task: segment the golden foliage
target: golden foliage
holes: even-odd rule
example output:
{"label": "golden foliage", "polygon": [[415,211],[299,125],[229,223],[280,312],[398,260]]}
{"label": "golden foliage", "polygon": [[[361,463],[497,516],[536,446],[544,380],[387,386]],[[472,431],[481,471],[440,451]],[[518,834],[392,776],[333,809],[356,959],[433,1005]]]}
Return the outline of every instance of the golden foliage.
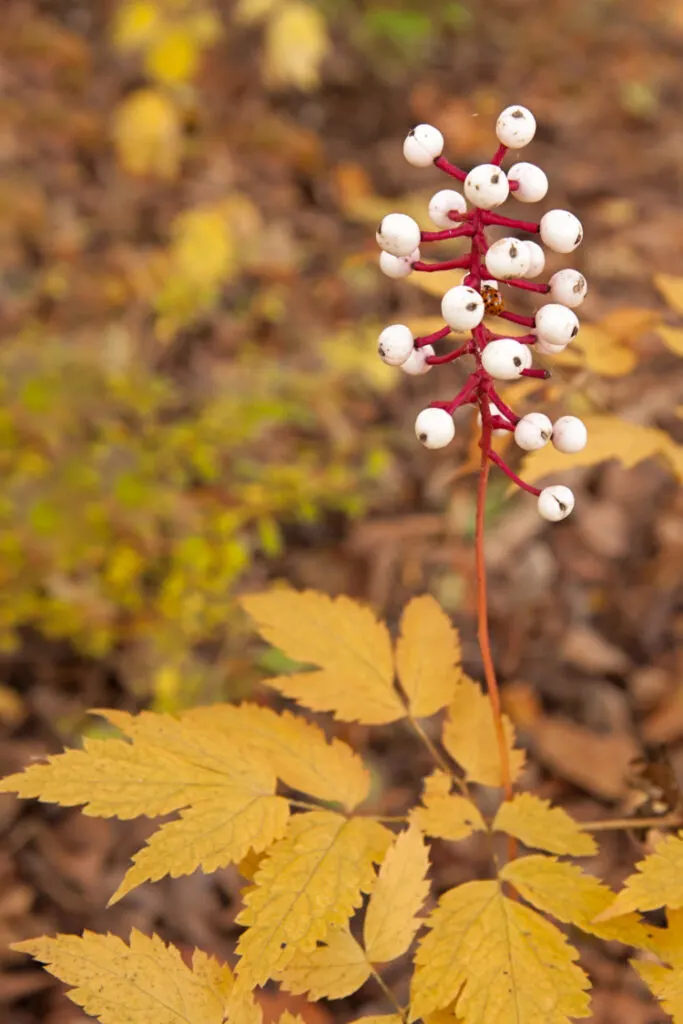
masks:
{"label": "golden foliage", "polygon": [[504,896],[497,880],[468,882],[446,892],[427,922],[430,930],[419,946],[411,990],[411,1021],[448,1006],[455,1000],[455,1012],[469,1024],[517,1021],[527,1024],[569,1024],[570,1018],[589,1016],[587,976],[575,963],[578,955],[557,928],[527,907]]}
{"label": "golden foliage", "polygon": [[399,836],[389,849],[380,869],[378,881],[373,890],[365,916],[363,936],[365,949],[368,959],[372,962],[380,963],[396,959],[407,951],[421,922],[417,916],[427,897],[429,886],[426,880],[428,865],[428,851],[417,828],[411,826]]}
{"label": "golden foliage", "polygon": [[521,840],[525,845],[542,849],[557,854],[570,854],[576,856],[590,856],[598,850],[592,836],[581,830],[579,824],[560,807],[551,807],[549,802],[529,792],[518,794],[510,801],[505,801],[500,807],[492,824],[492,829],[505,832]]}
{"label": "golden foliage", "polygon": [[[502,782],[500,760],[493,716],[490,703],[477,683],[464,677],[456,689],[454,698],[449,707],[442,735],[443,744],[455,761],[459,763],[471,781],[490,786],[500,786]],[[505,732],[508,744],[510,766],[513,780],[519,776],[525,761],[524,752],[514,747],[515,737],[514,728],[507,716],[503,716]]]}
{"label": "golden foliage", "polygon": [[637,872],[630,876],[610,907],[601,913],[600,920],[605,920],[637,910],[646,911],[664,907],[674,910],[683,909],[683,832],[675,836],[668,836],[658,843],[654,851],[636,866]]}
{"label": "golden foliage", "polygon": [[283,590],[248,596],[241,600],[242,606],[252,618],[264,639],[278,647],[291,659],[320,666],[319,670],[267,679],[269,685],[315,711],[332,711],[338,719],[376,724],[394,721],[405,715],[405,708],[394,686],[394,670],[391,642],[387,627],[378,621],[372,611],[342,596],[334,599],[320,593]]}
{"label": "golden foliage", "polygon": [[665,1011],[671,1015],[675,1024],[679,1024],[683,1017],[683,910],[667,910],[667,928],[656,930],[652,948],[662,963],[638,960],[631,961],[633,966],[661,1003]]}
{"label": "golden foliage", "polygon": [[391,833],[381,825],[369,819],[347,819],[328,811],[316,811],[291,817],[286,836],[273,846],[255,874],[253,884],[245,896],[244,907],[236,920],[247,928],[238,942],[239,963],[236,972],[251,985],[263,985],[272,974],[286,968],[297,952],[309,953],[326,937],[331,929],[344,927],[360,903],[362,893],[371,891],[375,878],[372,864],[381,861],[392,838]]}
{"label": "golden foliage", "polygon": [[310,999],[330,998],[335,999],[342,998],[358,990],[371,975],[371,967],[363,949],[345,927],[329,930],[324,944],[320,944],[307,952],[297,951],[288,965],[278,974],[278,978],[286,989],[295,994],[308,993]]}
{"label": "golden foliage", "polygon": [[278,89],[292,86],[304,91],[310,91],[316,88],[320,81],[320,67],[330,47],[325,21],[321,13],[310,4],[296,0],[288,0],[276,8],[269,19],[266,27],[264,61],[263,69],[265,81],[271,88]]}
{"label": "golden foliage", "polygon": [[410,713],[417,718],[433,715],[452,700],[459,678],[455,668],[460,664],[462,652],[458,635],[448,617],[431,596],[425,595],[411,600],[404,610],[401,622],[401,633],[396,646],[396,667],[400,684],[407,697]]}
{"label": "golden foliage", "polygon": [[451,793],[452,778],[444,772],[437,770],[426,778],[422,797],[423,806],[414,808],[411,815],[424,833],[430,836],[456,841],[464,839],[477,830],[485,831],[487,826],[476,804],[462,795]]}
{"label": "golden foliage", "polygon": [[133,175],[155,175],[161,178],[172,179],[177,175],[182,154],[182,127],[179,114],[173,102],[161,92],[151,87],[132,92],[117,108],[112,125],[113,138],[118,152],[118,156],[124,170]]}
{"label": "golden foliage", "polygon": [[147,937],[133,928],[128,945],[115,935],[102,935],[87,931],[82,936],[66,935],[28,940],[15,945],[15,949],[32,955],[47,966],[49,972],[72,988],[68,996],[89,1014],[95,1015],[104,1024],[223,1024],[225,1007],[233,985],[233,977],[229,967],[218,963],[199,950],[194,951],[191,967],[185,964],[178,949],[164,944],[158,936]]}
{"label": "golden foliage", "polygon": [[660,273],[653,276],[655,285],[668,305],[678,314],[683,315],[683,277]]}

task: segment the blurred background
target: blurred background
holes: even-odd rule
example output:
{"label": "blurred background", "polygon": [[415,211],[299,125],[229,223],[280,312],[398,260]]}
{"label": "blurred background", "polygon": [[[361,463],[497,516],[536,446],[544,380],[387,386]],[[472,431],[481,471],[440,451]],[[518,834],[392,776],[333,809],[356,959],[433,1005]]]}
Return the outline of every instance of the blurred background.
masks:
{"label": "blurred background", "polygon": [[[477,677],[473,560],[476,442],[471,415],[459,416],[455,443],[444,453],[425,452],[414,440],[413,417],[430,400],[454,395],[463,371],[448,367],[411,379],[377,360],[376,335],[389,322],[430,325],[446,285],[424,274],[397,283],[379,275],[374,229],[382,215],[398,208],[426,222],[428,196],[450,182],[402,161],[401,140],[415,122],[434,122],[446,135],[448,157],[465,168],[491,158],[496,115],[511,102],[530,106],[540,126],[525,156],[548,171],[551,190],[542,208],[567,207],[583,219],[586,241],[568,262],[589,278],[581,336],[546,385],[528,381],[506,393],[517,410],[588,416],[595,429],[589,452],[557,479],[577,490],[577,511],[557,528],[540,521],[531,498],[509,494],[504,479],[491,477],[488,547],[493,638],[506,704],[532,754],[528,783],[585,818],[629,811],[654,796],[632,763],[658,764],[669,783],[660,804],[673,808],[683,735],[683,525],[679,478],[683,472],[683,130],[683,5],[677,0],[238,0],[3,0],[0,46],[0,773],[103,729],[86,711],[99,705],[176,711],[196,703],[264,697],[261,678],[284,667],[278,653],[263,651],[234,602],[239,592],[281,582],[367,599],[393,626],[407,598],[428,589],[461,627],[467,669]],[[155,929],[168,941],[233,956],[238,878],[231,870],[146,886],[108,912],[103,907],[150,823],[112,823],[2,798],[0,813],[0,1019],[16,1024],[82,1024],[86,1019],[49,977],[6,948],[15,939],[55,931]],[[347,727],[341,734],[358,745],[374,769],[377,798],[389,808],[414,798],[425,758],[402,731]],[[660,1020],[619,952],[587,947],[584,958],[597,988],[594,1021],[646,1024]],[[472,841],[436,856],[437,888],[480,875],[487,854]],[[596,868],[617,885],[639,850],[633,836],[609,835]],[[334,1007],[303,1010],[310,1024],[383,1012],[374,992],[364,992]],[[301,1003],[270,994],[269,1013]],[[517,312],[534,308],[512,296]]]}

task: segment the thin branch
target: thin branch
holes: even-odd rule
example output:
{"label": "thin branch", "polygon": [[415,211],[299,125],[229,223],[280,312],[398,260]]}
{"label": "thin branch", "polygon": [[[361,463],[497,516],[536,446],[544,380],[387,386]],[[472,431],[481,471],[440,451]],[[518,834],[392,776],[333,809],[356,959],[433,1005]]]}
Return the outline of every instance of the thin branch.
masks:
{"label": "thin branch", "polygon": [[440,156],[434,160],[434,165],[449,175],[464,183],[467,176],[466,172],[451,163],[444,156]]}
{"label": "thin branch", "polygon": [[[425,360],[429,365],[439,365],[448,363],[456,360],[464,355],[470,354],[471,350],[469,343],[459,348],[443,355],[437,356],[427,356]],[[451,403],[443,403],[443,408],[451,409]],[[452,407],[457,409],[457,406]]]}
{"label": "thin branch", "polygon": [[582,822],[578,823],[583,830],[590,831],[601,831],[658,827],[678,828],[683,826],[683,814],[679,814],[636,818],[619,818]]}
{"label": "thin branch", "polygon": [[421,242],[434,242],[441,241],[463,237],[469,237],[473,234],[470,224],[464,224],[456,228],[445,229],[438,231],[421,231],[420,238]]}
{"label": "thin branch", "polygon": [[540,233],[540,223],[518,220],[520,219],[506,217],[489,211],[482,211],[482,223],[487,226],[500,226],[507,227],[531,233]]}
{"label": "thin branch", "polygon": [[500,469],[501,469],[510,480],[522,489],[537,497],[541,494],[541,490],[523,481],[504,461],[495,451],[491,450],[488,453],[488,458]]}
{"label": "thin branch", "polygon": [[454,269],[462,269],[469,268],[470,264],[470,256],[468,255],[463,257],[451,260],[429,263],[419,260],[412,263],[412,270],[419,272],[436,272]]}
{"label": "thin branch", "polygon": [[532,292],[536,292],[542,294],[548,294],[550,291],[550,286],[546,283],[531,282],[521,279],[512,278],[502,281],[503,284],[520,289]]}
{"label": "thin branch", "polygon": [[[496,151],[490,162],[496,166],[500,166],[508,151],[508,147],[502,144],[501,144]],[[518,182],[517,185],[518,188]]]}
{"label": "thin branch", "polygon": [[497,314],[498,318],[524,326],[531,327],[535,326],[535,317],[526,316],[506,311],[502,311],[501,313]]}
{"label": "thin branch", "polygon": [[418,337],[414,339],[414,345],[416,348],[420,348],[428,344],[441,340],[451,334],[452,328],[447,325],[437,331],[427,335]]}

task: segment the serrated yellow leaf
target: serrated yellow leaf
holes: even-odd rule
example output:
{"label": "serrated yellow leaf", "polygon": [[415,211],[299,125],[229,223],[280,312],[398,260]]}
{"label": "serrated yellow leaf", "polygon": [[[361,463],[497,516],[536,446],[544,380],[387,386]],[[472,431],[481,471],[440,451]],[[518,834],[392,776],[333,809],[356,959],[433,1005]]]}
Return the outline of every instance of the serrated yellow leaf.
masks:
{"label": "serrated yellow leaf", "polygon": [[278,1020],[278,1024],[306,1024],[305,1019],[299,1014],[295,1014],[289,1011],[284,1011],[280,1016]]}
{"label": "serrated yellow leaf", "polygon": [[659,454],[666,454],[666,449],[671,443],[670,438],[664,432],[657,429],[626,421],[615,416],[596,415],[584,417],[588,433],[588,442],[583,451],[572,455],[564,455],[551,445],[526,455],[522,461],[520,475],[529,482],[534,482],[547,476],[578,467],[594,466],[611,459],[617,459],[628,469],[646,459]]}
{"label": "serrated yellow leaf", "polygon": [[457,685],[462,677],[462,671],[459,667],[462,653],[458,635],[449,618],[432,596],[424,595],[412,599],[405,608],[401,620],[401,631],[396,648],[396,665],[399,681],[407,697],[411,714],[418,718],[432,715],[451,702]]}
{"label": "serrated yellow leaf", "polygon": [[264,61],[264,77],[268,86],[275,89],[293,87],[310,92],[319,85],[321,65],[330,48],[325,19],[321,13],[309,4],[295,0],[291,0],[273,12],[266,26]]}
{"label": "serrated yellow leaf", "polygon": [[569,1018],[589,1016],[588,978],[575,964],[578,954],[556,927],[529,908],[504,896],[497,881],[476,881],[463,884],[445,893],[428,921],[430,932],[420,941],[411,989],[411,1021],[448,1005],[456,999],[455,1011],[468,1024],[569,1024]]}
{"label": "serrated yellow leaf", "polygon": [[659,1001],[664,1009],[671,1017],[675,1024],[683,1024],[683,970],[674,970],[662,964],[632,960],[631,964]]}
{"label": "serrated yellow leaf", "polygon": [[118,7],[115,11],[112,24],[112,37],[115,47],[124,52],[141,48],[150,42],[159,26],[161,18],[158,4],[149,0],[129,0]]}
{"label": "serrated yellow leaf", "polygon": [[371,610],[343,596],[334,599],[318,592],[282,590],[242,597],[242,606],[253,619],[260,634],[294,660],[319,666],[321,670],[271,678],[266,683],[314,711],[332,711],[337,719],[374,724],[388,723],[405,716],[406,710],[394,686],[394,672],[391,640],[385,625],[378,621]]}
{"label": "serrated yellow leaf", "polygon": [[191,709],[185,713],[184,718],[221,732],[231,743],[235,743],[242,749],[253,749],[267,760],[279,778],[289,787],[328,802],[338,802],[351,811],[366,798],[370,785],[370,774],[358,755],[345,743],[337,739],[328,740],[320,728],[286,711],[279,714],[268,708],[252,704],[233,705],[221,704]]}
{"label": "serrated yellow leaf", "polygon": [[145,69],[150,77],[163,84],[175,84],[187,82],[195,76],[198,68],[200,52],[196,41],[184,26],[171,26],[152,42],[145,55]]}
{"label": "serrated yellow leaf", "polygon": [[424,806],[415,808],[411,813],[411,820],[415,820],[422,831],[427,835],[455,841],[462,840],[478,830],[486,831],[487,826],[476,804],[461,795],[451,793],[452,780],[446,773],[437,770],[425,780],[422,802]]}
{"label": "serrated yellow leaf", "polygon": [[492,829],[505,832],[515,837],[528,846],[542,849],[553,853],[577,856],[589,856],[597,851],[597,846],[591,835],[581,829],[578,823],[573,819],[560,807],[551,807],[550,802],[530,793],[515,794],[512,800],[502,803],[492,824]]}
{"label": "serrated yellow leaf", "polygon": [[609,941],[616,940],[626,944],[647,948],[652,946],[651,934],[641,922],[636,914],[629,914],[610,922],[596,923],[594,919],[613,902],[614,893],[596,878],[586,874],[576,865],[559,861],[555,858],[538,854],[516,859],[506,864],[500,872],[500,878],[511,883],[522,897],[542,911],[565,923],[572,923],[582,930]]}
{"label": "serrated yellow leaf", "polygon": [[610,907],[599,915],[599,920],[603,921],[636,910],[643,911],[652,910],[665,906],[674,910],[683,908],[683,832],[676,836],[668,836],[659,843],[654,851],[636,866],[636,873],[630,876]]}
{"label": "serrated yellow leaf", "polygon": [[310,952],[319,941],[324,941],[330,929],[345,927],[352,913],[360,905],[362,892],[369,892],[376,880],[372,864],[381,861],[393,837],[387,829],[369,819],[347,819],[326,810],[293,816],[290,822],[287,835],[273,846],[256,873],[253,886],[244,898],[244,907],[236,920],[247,928],[239,940],[238,951],[241,957],[237,970],[242,980],[255,986],[264,984],[267,979],[287,967],[297,951]]}
{"label": "serrated yellow leaf", "polygon": [[673,327],[666,325],[661,325],[657,327],[656,332],[668,348],[678,356],[683,356],[683,328],[677,327]]}
{"label": "serrated yellow leaf", "polygon": [[389,849],[380,869],[379,876],[368,905],[364,922],[364,944],[368,959],[373,963],[384,963],[398,958],[408,949],[421,923],[417,915],[422,907],[429,891],[426,875],[429,865],[428,850],[417,827],[411,826],[401,833]]}
{"label": "serrated yellow leaf", "polygon": [[683,277],[664,274],[656,274],[653,279],[656,286],[663,298],[674,311],[683,315]]}
{"label": "serrated yellow leaf", "polygon": [[388,1014],[384,1015],[370,1015],[356,1019],[349,1024],[402,1024],[403,1018],[397,1014]]}
{"label": "serrated yellow leaf", "polygon": [[623,376],[631,372],[637,361],[635,353],[626,343],[598,325],[589,324],[582,326],[577,339],[577,345],[583,351],[585,364],[594,372],[604,376]]}
{"label": "serrated yellow leaf", "polygon": [[117,899],[134,886],[147,879],[193,872],[199,865],[208,871],[240,859],[251,850],[261,851],[283,833],[290,810],[286,799],[275,795],[275,774],[262,758],[229,749],[221,735],[194,724],[179,723],[169,715],[146,713],[134,717],[121,712],[102,712],[103,716],[123,730],[133,741],[86,739],[82,750],[71,750],[1,781],[1,790],[66,806],[85,805],[84,813],[91,816],[127,818],[162,815],[181,809],[181,819],[163,825],[134,858],[134,864],[113,899]]}
{"label": "serrated yellow leaf", "polygon": [[[477,683],[464,676],[455,692],[455,696],[449,707],[442,737],[444,745],[452,757],[464,770],[471,781],[490,786],[500,786],[502,782],[499,751],[490,702]],[[518,777],[525,763],[524,751],[514,748],[515,735],[513,725],[505,714],[503,720],[508,745],[511,773],[513,780]]]}
{"label": "serrated yellow leaf", "polygon": [[18,943],[14,948],[30,954],[46,965],[51,974],[72,987],[68,998],[105,1024],[187,1024],[222,1024],[226,1002],[233,984],[233,977],[228,965],[221,965],[200,951],[194,953],[192,967],[187,966],[176,947],[165,945],[158,936],[148,937],[133,929],[129,946],[115,935],[101,935],[86,931],[83,936],[63,935],[33,939]]}
{"label": "serrated yellow leaf", "polygon": [[309,999],[316,1000],[323,998],[337,999],[343,998],[358,990],[371,975],[371,968],[364,951],[346,929],[333,929],[327,934],[326,943],[307,952],[298,951],[288,965],[277,977],[283,987],[294,994],[309,994]]}
{"label": "serrated yellow leaf", "polygon": [[135,175],[153,175],[168,179],[174,178],[178,173],[182,152],[182,128],[179,114],[173,102],[159,91],[152,89],[140,89],[130,94],[116,109],[112,127],[113,138],[121,166],[129,173]]}
{"label": "serrated yellow leaf", "polygon": [[253,989],[244,983],[242,979],[236,978],[227,1000],[225,1010],[225,1016],[229,1024],[263,1024],[263,1011],[260,1003],[256,1001]]}

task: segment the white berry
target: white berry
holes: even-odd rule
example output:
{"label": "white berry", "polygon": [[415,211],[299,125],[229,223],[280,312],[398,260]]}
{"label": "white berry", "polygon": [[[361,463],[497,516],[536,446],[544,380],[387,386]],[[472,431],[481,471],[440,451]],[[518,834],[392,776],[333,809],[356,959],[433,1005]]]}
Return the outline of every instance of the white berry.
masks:
{"label": "white berry", "polygon": [[509,106],[499,115],[496,126],[496,134],[499,141],[505,146],[512,149],[522,148],[533,140],[536,130],[536,121],[530,110],[522,106]]}
{"label": "white berry", "polygon": [[555,301],[572,308],[578,307],[585,299],[587,292],[587,283],[585,277],[576,270],[565,268],[552,275],[549,282],[551,296]]}
{"label": "white berry", "polygon": [[378,352],[382,360],[387,364],[393,366],[400,366],[405,363],[415,350],[413,333],[406,325],[394,324],[387,327],[380,333],[378,341]]}
{"label": "white berry", "polygon": [[553,429],[550,419],[544,413],[532,412],[522,417],[515,426],[514,436],[516,443],[523,449],[527,451],[539,450],[547,444],[551,437]]}
{"label": "white berry", "polygon": [[529,268],[530,259],[528,251],[523,241],[513,237],[506,237],[494,242],[487,251],[485,258],[486,267],[493,277],[503,280],[519,277],[524,277]]}
{"label": "white berry", "polygon": [[555,209],[544,214],[540,222],[540,236],[545,245],[556,252],[566,254],[575,250],[581,243],[583,239],[583,230],[580,220],[570,212],[565,210]]}
{"label": "white berry", "polygon": [[415,422],[415,433],[419,441],[428,449],[439,449],[444,447],[452,441],[455,433],[455,428],[453,418],[446,410],[439,408],[428,408],[421,411],[418,415]]}
{"label": "white berry", "polygon": [[376,235],[377,241],[381,249],[397,257],[408,256],[418,247],[420,240],[420,228],[416,221],[407,215],[400,213],[391,213],[384,217],[379,226]]}
{"label": "white berry", "polygon": [[433,346],[429,345],[425,345],[419,348],[414,348],[412,352],[406,360],[400,367],[402,371],[410,375],[415,376],[425,374],[432,369],[432,365],[426,362],[427,357],[432,357],[435,353]]}
{"label": "white berry", "polygon": [[543,489],[538,498],[538,511],[542,518],[552,522],[560,521],[570,515],[574,507],[575,501],[573,492],[567,487],[563,485],[553,485]]}
{"label": "white berry", "polygon": [[553,344],[545,341],[538,337],[534,345],[535,350],[545,355],[554,356],[559,354],[564,351],[567,346],[566,344]]}
{"label": "white berry", "polygon": [[545,253],[542,247],[537,243],[529,240],[525,240],[521,243],[526,249],[529,260],[529,265],[525,276],[528,278],[536,278],[542,273],[545,267]]}
{"label": "white berry", "polygon": [[397,257],[385,251],[381,251],[379,265],[382,272],[387,276],[394,279],[400,279],[409,276],[413,271],[412,264],[420,259],[420,251],[418,247],[409,256]]}
{"label": "white berry", "polygon": [[483,164],[474,167],[467,175],[464,184],[465,197],[475,206],[482,209],[489,210],[499,206],[508,198],[509,186],[507,177],[499,166],[491,164]]}
{"label": "white berry", "polygon": [[520,377],[524,369],[528,369],[532,362],[532,354],[529,347],[511,338],[505,338],[490,342],[483,350],[481,359],[483,368],[494,378],[504,380],[513,380]]}
{"label": "white berry", "polygon": [[538,310],[535,317],[535,324],[537,336],[543,341],[555,345],[566,345],[579,333],[579,320],[575,313],[566,306],[558,303],[549,303]]}
{"label": "white berry", "polygon": [[424,124],[419,124],[409,132],[404,141],[403,148],[403,154],[408,163],[416,167],[428,167],[442,154],[444,146],[444,138],[441,132],[432,125]]}
{"label": "white berry", "polygon": [[441,308],[443,317],[447,324],[457,331],[466,331],[471,330],[480,324],[485,314],[485,308],[484,301],[480,293],[473,288],[462,285],[458,285],[448,290],[442,300]]}
{"label": "white berry", "polygon": [[518,181],[519,187],[511,193],[514,198],[523,203],[532,203],[540,201],[546,196],[548,189],[548,179],[544,171],[536,165],[528,162],[520,162],[510,167],[507,173],[509,181]]}
{"label": "white berry", "polygon": [[582,420],[573,416],[562,416],[555,424],[552,431],[552,444],[558,451],[568,454],[573,454],[581,451],[585,448],[588,438],[587,429]]}
{"label": "white berry", "polygon": [[467,207],[464,197],[454,189],[444,189],[434,194],[429,203],[429,217],[436,226],[444,229],[453,227],[454,223],[448,216],[448,212],[464,213]]}
{"label": "white berry", "polygon": [[[507,421],[507,417],[505,415],[493,402],[489,402],[489,412],[492,417],[498,416]],[[509,432],[507,429],[498,427],[493,429],[493,436],[506,436]],[[482,425],[482,420],[481,411],[479,411],[477,415],[477,423],[480,428]]]}

